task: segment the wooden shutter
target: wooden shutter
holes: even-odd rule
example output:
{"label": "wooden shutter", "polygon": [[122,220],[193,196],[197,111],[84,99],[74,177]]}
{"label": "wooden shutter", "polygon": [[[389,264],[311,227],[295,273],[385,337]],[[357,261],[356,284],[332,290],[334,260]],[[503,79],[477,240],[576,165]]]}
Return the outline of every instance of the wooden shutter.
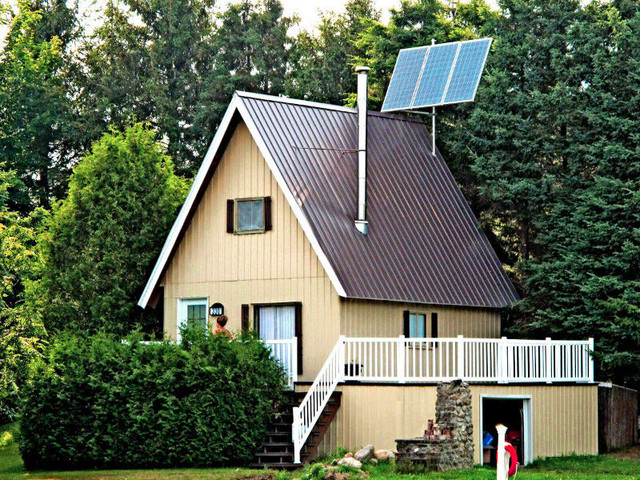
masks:
{"label": "wooden shutter", "polygon": [[438,314],[437,312],[433,312],[432,314],[431,312],[431,337],[434,338],[438,338]]}
{"label": "wooden shutter", "polygon": [[273,230],[272,229],[272,223],[271,204],[272,204],[270,195],[264,198],[264,223],[265,231]]}
{"label": "wooden shutter", "polygon": [[410,335],[410,312],[406,309],[403,313],[403,332],[404,336],[408,338]]}
{"label": "wooden shutter", "polygon": [[249,305],[247,304],[242,304],[241,309],[241,329],[245,332],[249,330]]}
{"label": "wooden shutter", "polygon": [[423,326],[424,336],[426,339],[427,335],[427,331],[428,333],[427,326],[427,316],[425,313],[422,317],[423,321]]}
{"label": "wooden shutter", "polygon": [[302,339],[303,335],[302,330],[302,303],[297,302],[295,305],[295,334],[297,338],[297,344],[298,356],[297,360],[298,366],[298,375],[303,375],[303,362]]}
{"label": "wooden shutter", "polygon": [[234,209],[235,203],[233,199],[228,199],[227,202],[227,233],[234,233]]}

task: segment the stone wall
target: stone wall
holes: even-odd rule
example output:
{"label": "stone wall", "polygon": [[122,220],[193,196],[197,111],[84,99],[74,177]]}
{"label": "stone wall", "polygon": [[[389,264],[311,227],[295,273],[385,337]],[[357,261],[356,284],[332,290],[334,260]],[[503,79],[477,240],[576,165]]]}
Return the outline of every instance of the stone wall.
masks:
{"label": "stone wall", "polygon": [[447,436],[436,439],[422,438],[396,440],[398,463],[415,463],[424,465],[429,470],[448,470],[473,468],[473,459],[474,455],[471,398],[471,393],[468,383],[457,380],[452,382],[439,384],[437,388],[436,415],[436,421],[442,431],[448,432]]}

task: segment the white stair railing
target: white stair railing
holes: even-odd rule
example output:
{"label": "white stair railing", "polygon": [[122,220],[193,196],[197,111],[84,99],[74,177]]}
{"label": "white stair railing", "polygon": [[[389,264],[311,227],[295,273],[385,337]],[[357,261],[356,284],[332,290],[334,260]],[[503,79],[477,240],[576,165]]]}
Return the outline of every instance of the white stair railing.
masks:
{"label": "white stair railing", "polygon": [[299,406],[293,408],[292,436],[294,447],[294,463],[301,463],[301,450],[327,404],[337,385],[344,380],[344,351],[345,337],[341,336],[332,351],[329,355],[318,375]]}

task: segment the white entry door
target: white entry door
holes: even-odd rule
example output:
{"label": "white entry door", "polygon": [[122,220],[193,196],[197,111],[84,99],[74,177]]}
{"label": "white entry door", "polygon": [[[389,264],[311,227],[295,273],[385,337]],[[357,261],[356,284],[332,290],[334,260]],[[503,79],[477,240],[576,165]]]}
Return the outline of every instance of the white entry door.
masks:
{"label": "white entry door", "polygon": [[180,299],[178,302],[178,324],[177,339],[179,343],[181,340],[181,335],[180,328],[199,326],[206,329],[207,327],[207,298],[189,298],[187,299]]}

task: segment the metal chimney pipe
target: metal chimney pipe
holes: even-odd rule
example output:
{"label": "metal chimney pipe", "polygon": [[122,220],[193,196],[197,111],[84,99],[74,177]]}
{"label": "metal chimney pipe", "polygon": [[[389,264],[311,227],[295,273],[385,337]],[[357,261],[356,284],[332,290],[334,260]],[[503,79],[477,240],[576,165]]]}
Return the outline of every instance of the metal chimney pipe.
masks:
{"label": "metal chimney pipe", "polygon": [[367,107],[368,85],[368,73],[370,68],[363,66],[357,66],[355,70],[358,76],[357,85],[358,134],[358,216],[355,222],[355,226],[362,234],[366,234],[368,231],[366,190],[367,172]]}

